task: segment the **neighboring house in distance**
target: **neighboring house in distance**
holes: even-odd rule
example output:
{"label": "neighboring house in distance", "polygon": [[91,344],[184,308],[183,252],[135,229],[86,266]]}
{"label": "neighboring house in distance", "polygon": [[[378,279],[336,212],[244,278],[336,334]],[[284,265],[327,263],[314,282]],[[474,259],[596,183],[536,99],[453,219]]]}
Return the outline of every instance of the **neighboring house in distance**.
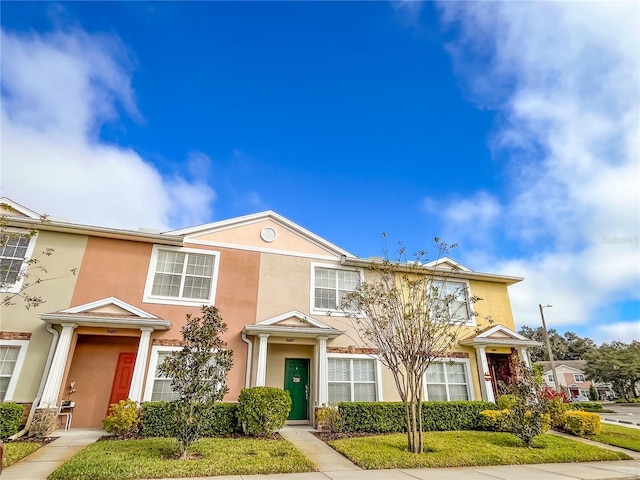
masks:
{"label": "neighboring house in distance", "polygon": [[[585,377],[584,367],[587,361],[581,360],[563,360],[554,362],[560,386],[566,388],[572,398],[583,395],[589,398],[589,392],[592,382]],[[544,370],[543,376],[546,386],[551,388],[555,388],[555,384],[551,367],[551,362],[547,361],[535,362],[542,366]],[[601,399],[608,399],[614,396],[609,384],[595,384]]]}
{"label": "neighboring house in distance", "polygon": [[[27,311],[21,303],[2,308],[0,330],[0,401],[14,401],[42,407],[57,406],[66,399],[69,383],[75,383],[73,427],[99,427],[110,404],[127,397],[139,402],[174,399],[170,378],[161,377],[156,368],[166,355],[182,347],[180,330],[188,313],[198,315],[202,304],[217,306],[229,328],[223,338],[234,352],[234,365],[226,378],[230,389],[225,401],[236,401],[242,387],[271,386],[289,390],[294,404],[288,421],[305,423],[313,421],[314,407],[336,401],[398,401],[392,374],[382,367],[374,350],[358,341],[357,334],[338,309],[341,296],[372,275],[366,268],[372,260],[361,259],[274,212],[269,211],[164,233],[115,229],[53,221],[41,223],[37,214],[5,198],[0,201],[11,208],[6,216],[8,227],[17,233],[37,229],[37,235],[18,248],[0,250],[0,262],[24,266],[32,253],[52,246],[56,252],[42,261],[52,274],[78,268],[77,275],[34,286],[32,293],[41,295],[47,302]],[[431,366],[426,376],[425,398],[429,400],[495,400],[497,382],[514,378],[519,360],[527,361],[526,348],[540,344],[516,333],[507,288],[522,278],[475,272],[446,258],[424,267],[447,278],[451,288],[465,286],[471,294],[485,299],[473,306],[464,295],[457,301],[480,314],[469,322],[449,356]],[[481,318],[489,314],[495,320],[491,325]]]}

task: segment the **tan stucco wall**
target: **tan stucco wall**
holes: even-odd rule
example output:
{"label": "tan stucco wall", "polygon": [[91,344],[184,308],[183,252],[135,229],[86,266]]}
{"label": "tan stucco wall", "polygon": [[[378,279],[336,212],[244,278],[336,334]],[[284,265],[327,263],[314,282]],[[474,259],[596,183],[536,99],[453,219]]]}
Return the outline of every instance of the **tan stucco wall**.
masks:
{"label": "tan stucco wall", "polygon": [[71,305],[71,299],[78,277],[69,273],[71,269],[80,267],[87,242],[87,237],[46,231],[42,231],[38,234],[32,258],[34,258],[47,248],[54,248],[52,256],[40,256],[40,266],[46,267],[47,273],[35,273],[33,278],[52,278],[26,290],[29,294],[42,297],[46,303],[34,308],[26,309],[21,299],[15,298],[15,305],[0,308],[0,327],[2,331],[13,332],[32,332],[26,357],[12,400],[19,402],[32,402],[36,397],[53,336],[47,332],[45,323],[37,315],[41,313],[51,313],[67,308]]}
{"label": "tan stucco wall", "polygon": [[[309,241],[298,234],[270,220],[265,220],[243,226],[211,233],[190,237],[199,241],[204,241],[246,246],[257,248],[326,256],[335,254]],[[269,227],[274,229],[277,235],[275,240],[271,242],[267,242],[261,239],[260,233],[264,227]]]}

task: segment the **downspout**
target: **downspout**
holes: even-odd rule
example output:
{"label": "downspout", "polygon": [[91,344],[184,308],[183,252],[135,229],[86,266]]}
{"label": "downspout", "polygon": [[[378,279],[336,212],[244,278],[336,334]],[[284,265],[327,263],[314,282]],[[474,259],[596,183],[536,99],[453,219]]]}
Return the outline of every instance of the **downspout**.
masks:
{"label": "downspout", "polygon": [[247,337],[245,333],[241,333],[242,339],[248,345],[247,352],[247,360],[245,376],[245,388],[249,388],[251,379],[251,369],[252,355],[253,345],[251,340]]}
{"label": "downspout", "polygon": [[53,328],[51,324],[47,323],[46,326],[47,331],[53,335],[53,338],[50,347],[45,366],[36,398],[35,398],[29,413],[24,429],[7,438],[8,441],[12,441],[22,436],[28,432],[37,406],[41,400],[46,380],[48,376],[52,361],[58,341],[59,336],[59,332]]}

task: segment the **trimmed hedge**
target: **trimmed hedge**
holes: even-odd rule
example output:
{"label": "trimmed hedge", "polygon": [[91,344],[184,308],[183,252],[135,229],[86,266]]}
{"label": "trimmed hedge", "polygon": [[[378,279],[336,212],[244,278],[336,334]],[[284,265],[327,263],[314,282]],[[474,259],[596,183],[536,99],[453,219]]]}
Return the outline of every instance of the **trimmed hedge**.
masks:
{"label": "trimmed hedge", "polygon": [[[402,402],[358,402],[348,403],[338,403],[340,415],[344,424],[344,432],[362,432],[381,433],[402,432],[406,431],[404,408]],[[424,402],[422,411],[423,425],[423,431],[477,430],[481,428],[481,411],[495,409],[495,404],[489,402],[475,401],[455,401],[453,402]]]}
{"label": "trimmed hedge", "polygon": [[291,410],[292,402],[289,392],[275,387],[254,387],[242,389],[239,398],[238,419],[242,423],[246,433],[250,435],[261,436],[271,435],[276,431],[284,426],[286,420]]}
{"label": "trimmed hedge", "polygon": [[[173,420],[173,416],[174,402],[160,401],[146,402],[142,404],[142,435],[149,437],[175,437],[176,433],[174,429]],[[220,402],[215,404],[209,409],[204,409],[210,413],[206,419],[202,434],[203,437],[207,437],[226,436],[236,431],[238,427],[238,419],[237,417],[238,405],[234,403],[224,403]]]}
{"label": "trimmed hedge", "polygon": [[587,437],[599,434],[601,426],[601,420],[599,414],[582,411],[572,411],[564,413],[564,430],[573,435],[583,437]]}
{"label": "trimmed hedge", "polygon": [[3,439],[13,435],[18,432],[18,430],[21,424],[24,408],[23,404],[11,403],[0,403],[0,438]]}

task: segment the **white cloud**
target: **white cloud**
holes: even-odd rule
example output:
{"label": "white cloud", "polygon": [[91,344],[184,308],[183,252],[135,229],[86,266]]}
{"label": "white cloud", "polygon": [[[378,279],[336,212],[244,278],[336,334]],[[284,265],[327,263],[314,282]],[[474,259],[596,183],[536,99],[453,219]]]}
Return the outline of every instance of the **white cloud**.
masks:
{"label": "white cloud", "polygon": [[595,329],[596,336],[595,334],[593,338],[598,338],[601,342],[605,342],[609,343],[613,341],[620,341],[624,343],[630,343],[630,339],[636,339],[640,338],[640,320],[629,322],[618,322],[610,324],[601,325]]}
{"label": "white cloud", "polygon": [[[473,101],[481,108],[495,108],[499,118],[491,141],[495,151],[508,158],[509,183],[496,217],[484,215],[478,192],[461,199],[453,198],[444,214],[467,209],[481,220],[473,224],[478,238],[508,239],[519,253],[509,258],[497,249],[479,265],[473,258],[466,261],[477,268],[525,276],[525,282],[510,289],[517,324],[539,325],[538,303],[553,303],[549,316],[550,328],[584,326],[603,321],[597,314],[615,302],[640,301],[640,246],[638,242],[640,227],[640,80],[639,3],[487,2],[470,3],[448,2],[441,3],[442,21],[458,35],[449,48],[455,68]],[[478,249],[493,245],[476,241],[468,233],[468,223],[454,216],[441,218],[448,223],[453,235],[464,235]],[[636,323],[626,330],[640,338]]]}
{"label": "white cloud", "polygon": [[[34,210],[54,216],[63,216],[75,222],[136,229],[141,226],[169,229],[210,220],[212,202],[216,193],[201,180],[190,181],[181,173],[166,176],[132,149],[101,143],[98,139],[99,130],[105,122],[116,121],[121,112],[140,120],[131,83],[132,64],[125,46],[114,36],[92,35],[80,30],[57,32],[47,35],[10,33],[3,30],[1,34],[2,50],[2,108],[1,112],[2,146],[1,193]],[[196,160],[191,157],[190,165],[207,163],[201,157]]]}

